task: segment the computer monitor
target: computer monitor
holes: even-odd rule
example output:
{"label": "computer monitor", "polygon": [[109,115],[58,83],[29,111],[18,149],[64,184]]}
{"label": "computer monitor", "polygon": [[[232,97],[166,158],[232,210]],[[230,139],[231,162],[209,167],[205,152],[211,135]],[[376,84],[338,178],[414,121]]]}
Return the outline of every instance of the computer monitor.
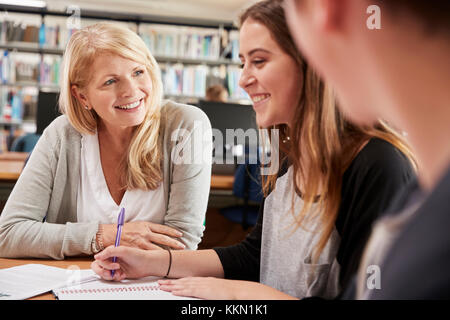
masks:
{"label": "computer monitor", "polygon": [[59,93],[57,92],[49,92],[39,91],[38,98],[37,108],[36,125],[36,134],[42,134],[45,128],[57,117],[62,114],[59,111],[58,101]]}
{"label": "computer monitor", "polygon": [[[211,123],[212,128],[218,130],[212,134],[214,135],[213,174],[233,174],[234,170],[238,164],[242,164],[251,161],[256,162],[258,149],[258,127],[256,123],[256,114],[251,105],[245,105],[230,103],[216,102],[200,100],[197,106],[207,115]],[[217,133],[221,132],[222,140],[217,140]],[[223,148],[219,147],[223,144]]]}
{"label": "computer monitor", "polygon": [[218,129],[223,132],[227,129],[236,129],[240,128],[244,130],[251,129],[258,129],[256,122],[256,115],[252,105],[247,105],[231,103],[218,102],[199,100],[198,107],[203,110],[210,119],[212,127]]}

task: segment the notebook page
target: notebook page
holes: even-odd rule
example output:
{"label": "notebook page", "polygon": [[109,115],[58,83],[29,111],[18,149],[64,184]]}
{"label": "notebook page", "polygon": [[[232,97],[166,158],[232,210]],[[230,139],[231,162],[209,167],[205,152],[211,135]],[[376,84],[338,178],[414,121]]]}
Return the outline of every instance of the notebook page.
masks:
{"label": "notebook page", "polygon": [[93,271],[89,270],[82,270],[66,269],[37,264],[27,264],[10,268],[0,270],[0,300],[19,300],[28,298],[50,291],[55,288],[61,287],[87,281],[91,281],[97,279],[94,275]]}
{"label": "notebook page", "polygon": [[100,280],[82,284],[78,286],[67,287],[53,290],[54,295],[61,300],[193,300],[194,298],[176,296],[169,292],[163,291],[159,289],[159,284],[157,283],[158,277],[147,277],[136,280],[124,280],[120,282]]}

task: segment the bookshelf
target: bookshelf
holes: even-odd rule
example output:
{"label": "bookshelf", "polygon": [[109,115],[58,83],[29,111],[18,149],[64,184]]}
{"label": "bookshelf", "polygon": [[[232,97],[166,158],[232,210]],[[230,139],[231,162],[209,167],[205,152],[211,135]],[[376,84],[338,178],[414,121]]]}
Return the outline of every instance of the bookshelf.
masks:
{"label": "bookshelf", "polygon": [[[232,22],[191,19],[177,19],[169,17],[88,11],[79,9],[80,28],[102,20],[109,20],[124,24],[140,35],[160,65],[166,98],[188,103],[194,103],[203,98],[208,85],[221,83],[228,89],[231,102],[249,103],[247,95],[237,84],[240,74],[238,51],[238,31]],[[30,121],[36,113],[36,98],[39,90],[59,92],[59,70],[66,43],[75,30],[67,23],[73,16],[73,11],[62,12],[0,4],[0,128],[11,125],[20,126],[23,120]]]}

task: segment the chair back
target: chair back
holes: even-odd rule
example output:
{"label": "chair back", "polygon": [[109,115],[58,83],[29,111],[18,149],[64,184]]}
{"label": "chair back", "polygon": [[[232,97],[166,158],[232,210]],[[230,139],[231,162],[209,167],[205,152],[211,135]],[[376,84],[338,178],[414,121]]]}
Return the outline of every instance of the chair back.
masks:
{"label": "chair back", "polygon": [[32,133],[30,133],[23,136],[21,136],[15,139],[11,147],[11,151],[16,152],[31,152],[34,148],[36,144],[39,139],[40,135]]}

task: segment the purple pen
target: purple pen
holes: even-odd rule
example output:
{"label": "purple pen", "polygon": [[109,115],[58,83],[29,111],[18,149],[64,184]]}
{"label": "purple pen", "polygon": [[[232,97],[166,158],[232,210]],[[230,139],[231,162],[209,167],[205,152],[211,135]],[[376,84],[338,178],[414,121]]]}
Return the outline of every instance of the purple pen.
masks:
{"label": "purple pen", "polygon": [[[122,207],[118,217],[117,230],[115,241],[115,247],[118,247],[120,244],[121,235],[122,227],[124,223],[125,213],[125,209],[123,208]],[[114,277],[115,271],[116,270],[111,270],[111,277]],[[117,257],[115,255],[112,260],[115,263],[117,261]]]}

